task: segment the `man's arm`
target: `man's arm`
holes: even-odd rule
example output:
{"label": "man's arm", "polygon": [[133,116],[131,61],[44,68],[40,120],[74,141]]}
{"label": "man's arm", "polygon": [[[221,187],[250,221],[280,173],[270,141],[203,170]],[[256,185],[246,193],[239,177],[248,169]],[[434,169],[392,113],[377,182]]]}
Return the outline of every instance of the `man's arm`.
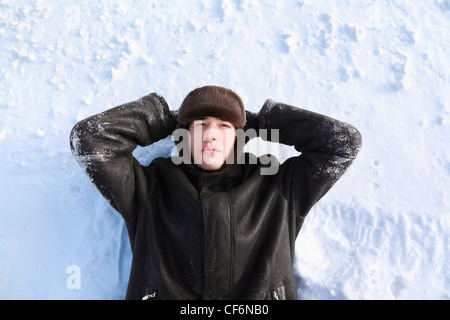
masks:
{"label": "man's arm", "polygon": [[[136,188],[137,181],[145,181],[141,167],[132,154],[137,145],[146,146],[168,136],[176,127],[176,115],[170,111],[165,100],[160,96],[153,93],[133,102],[127,103],[90,117],[77,123],[72,130],[70,137],[70,145],[73,153],[91,180],[110,204],[127,220],[132,218],[136,210],[136,192],[146,192],[147,184]],[[142,179],[136,179],[137,175],[142,175]]]}
{"label": "man's arm", "polygon": [[277,184],[286,199],[302,221],[315,203],[320,200],[323,196],[345,172],[357,155],[362,145],[362,139],[358,130],[351,125],[323,115],[288,105],[267,100],[257,116],[257,125],[263,129],[275,129],[279,130],[279,143],[294,146],[297,151],[301,152],[300,156],[288,159],[281,165],[277,174]]}

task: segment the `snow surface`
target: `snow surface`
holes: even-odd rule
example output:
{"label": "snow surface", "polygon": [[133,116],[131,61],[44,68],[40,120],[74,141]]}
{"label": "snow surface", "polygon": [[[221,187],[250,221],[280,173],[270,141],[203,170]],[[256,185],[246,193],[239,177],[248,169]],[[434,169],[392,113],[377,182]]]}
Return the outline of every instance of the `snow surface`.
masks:
{"label": "snow surface", "polygon": [[[0,204],[0,299],[123,299],[126,291],[131,256],[126,229],[120,217],[103,199],[80,168],[69,149],[69,133],[74,124],[85,117],[154,92],[162,94],[175,111],[189,90],[207,84],[225,85],[240,94],[247,108],[256,112],[268,98],[328,115],[355,125],[363,135],[363,147],[355,162],[337,184],[311,211],[297,240],[295,271],[299,299],[450,299],[450,0],[356,0],[292,1],[208,0],[172,1],[0,0]],[[153,146],[136,150],[135,155],[144,165],[156,157],[170,155],[173,145],[169,138]],[[278,155],[281,161],[297,153],[291,148],[282,146]]]}

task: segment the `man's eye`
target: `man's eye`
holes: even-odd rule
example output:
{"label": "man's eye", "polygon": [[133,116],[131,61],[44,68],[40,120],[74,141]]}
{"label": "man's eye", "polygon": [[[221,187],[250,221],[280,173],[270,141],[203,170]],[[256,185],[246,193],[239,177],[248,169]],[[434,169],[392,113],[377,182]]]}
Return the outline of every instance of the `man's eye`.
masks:
{"label": "man's eye", "polygon": [[226,128],[230,128],[232,127],[228,124],[224,123],[222,123],[221,126]]}

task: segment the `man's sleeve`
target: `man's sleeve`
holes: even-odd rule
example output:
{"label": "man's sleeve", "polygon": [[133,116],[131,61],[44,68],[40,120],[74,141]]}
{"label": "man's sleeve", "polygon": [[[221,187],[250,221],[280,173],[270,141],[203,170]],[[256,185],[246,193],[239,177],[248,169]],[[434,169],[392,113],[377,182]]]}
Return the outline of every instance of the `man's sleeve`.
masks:
{"label": "man's sleeve", "polygon": [[275,180],[280,191],[290,204],[291,209],[295,211],[298,217],[297,222],[297,233],[300,228],[304,218],[313,206],[320,200],[345,172],[357,155],[362,145],[362,139],[358,130],[351,125],[323,115],[288,105],[267,100],[258,115],[260,128],[279,130],[279,143],[294,146],[297,151],[302,153],[298,156],[287,159],[280,167]]}
{"label": "man's sleeve", "polygon": [[168,136],[176,127],[176,117],[169,109],[168,105],[162,97],[153,93],[135,101],[127,103],[90,117],[77,123],[71,131],[70,140],[71,150],[91,180],[109,203],[128,221],[135,215],[137,206],[136,200],[139,193],[149,192],[145,176],[142,168],[132,154],[137,145],[146,146]]}

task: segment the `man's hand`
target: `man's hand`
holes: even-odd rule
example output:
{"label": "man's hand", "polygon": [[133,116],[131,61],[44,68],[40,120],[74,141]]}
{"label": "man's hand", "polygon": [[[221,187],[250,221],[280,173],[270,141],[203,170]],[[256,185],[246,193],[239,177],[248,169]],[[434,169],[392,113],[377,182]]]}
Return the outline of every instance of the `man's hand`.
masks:
{"label": "man's hand", "polygon": [[244,128],[245,131],[249,129],[255,129],[258,133],[259,127],[259,118],[257,113],[251,112],[246,110],[246,116],[247,122]]}

